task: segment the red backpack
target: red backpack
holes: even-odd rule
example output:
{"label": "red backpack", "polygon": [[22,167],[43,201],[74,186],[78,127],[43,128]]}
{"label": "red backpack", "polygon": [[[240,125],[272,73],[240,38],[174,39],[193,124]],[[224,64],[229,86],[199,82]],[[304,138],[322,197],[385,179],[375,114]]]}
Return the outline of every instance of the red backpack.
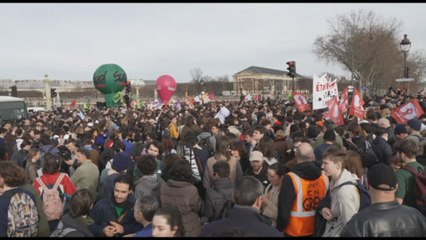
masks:
{"label": "red backpack", "polygon": [[426,176],[425,174],[418,171],[413,167],[408,166],[404,166],[403,168],[411,172],[414,176],[414,184],[415,206],[412,207],[414,207],[420,211],[425,217],[426,215]]}

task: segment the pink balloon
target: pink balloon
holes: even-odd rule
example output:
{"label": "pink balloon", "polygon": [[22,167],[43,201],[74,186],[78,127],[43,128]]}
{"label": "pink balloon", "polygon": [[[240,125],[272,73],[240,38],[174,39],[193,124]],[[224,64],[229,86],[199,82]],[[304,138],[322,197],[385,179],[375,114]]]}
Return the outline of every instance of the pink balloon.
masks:
{"label": "pink balloon", "polygon": [[156,89],[158,94],[164,105],[167,105],[169,101],[173,95],[176,90],[176,82],[174,78],[169,75],[161,75],[156,81]]}

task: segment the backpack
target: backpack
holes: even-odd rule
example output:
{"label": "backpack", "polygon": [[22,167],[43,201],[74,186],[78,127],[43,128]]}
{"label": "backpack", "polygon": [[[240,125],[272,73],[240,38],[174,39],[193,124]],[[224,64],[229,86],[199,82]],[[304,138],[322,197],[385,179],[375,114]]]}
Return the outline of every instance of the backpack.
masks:
{"label": "backpack", "polygon": [[65,175],[64,173],[61,173],[57,180],[52,188],[48,188],[43,182],[40,177],[37,177],[36,180],[40,185],[43,189],[42,194],[43,206],[44,212],[48,221],[59,219],[60,219],[63,213],[65,202],[65,198],[63,201],[60,196],[60,192],[58,191],[58,187],[62,180]]}
{"label": "backpack", "polygon": [[351,184],[352,185],[356,186],[357,189],[360,195],[360,206],[358,212],[366,208],[371,205],[371,199],[370,195],[365,187],[359,182],[361,181],[357,181],[357,183],[354,183],[350,181],[346,182],[345,182],[339,185],[338,187],[342,187],[342,186]]}
{"label": "backpack", "polygon": [[209,219],[210,222],[227,218],[228,217],[230,212],[234,205],[234,202],[232,200],[226,199],[226,198],[223,194],[225,201],[218,215],[213,217]]}
{"label": "backpack", "polygon": [[56,230],[51,233],[50,237],[67,237],[66,235],[70,233],[71,232],[78,231],[78,230],[74,228],[66,227],[64,228],[63,222],[61,221],[60,220],[57,226]]}
{"label": "backpack", "polygon": [[206,158],[209,158],[215,154],[215,151],[211,145],[209,138],[213,136],[213,135],[208,136],[210,137],[204,137],[198,140],[197,145],[201,147],[201,149],[205,152],[206,156],[209,156]]}
{"label": "backpack", "polygon": [[414,186],[415,202],[415,206],[412,206],[419,210],[422,214],[426,216],[426,175],[423,173],[421,173],[414,168],[409,166],[404,166],[403,169],[405,169],[411,172],[414,176]]}
{"label": "backpack", "polygon": [[2,195],[10,198],[10,202],[7,213],[7,237],[35,237],[38,232],[38,228],[39,216],[37,208],[34,197],[31,193],[26,191],[22,189],[17,188],[12,190],[7,191]]}
{"label": "backpack", "polygon": [[234,204],[234,202],[230,200],[226,200],[219,214],[219,219],[224,219],[228,217],[232,208],[233,208]]}

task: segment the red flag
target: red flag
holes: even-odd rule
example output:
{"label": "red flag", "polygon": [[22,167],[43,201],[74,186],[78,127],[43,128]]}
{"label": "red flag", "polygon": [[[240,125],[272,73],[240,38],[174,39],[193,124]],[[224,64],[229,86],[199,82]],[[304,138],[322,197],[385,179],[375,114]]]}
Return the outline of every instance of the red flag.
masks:
{"label": "red flag", "polygon": [[342,114],[342,113],[339,108],[339,103],[337,95],[336,97],[326,103],[328,103],[328,111],[324,116],[325,119],[329,119],[333,121],[336,125],[337,126],[342,125],[344,124],[344,120]]}
{"label": "red flag", "polygon": [[342,98],[339,104],[339,108],[341,112],[347,112],[349,103],[348,88],[343,89]]}
{"label": "red flag", "polygon": [[75,99],[73,99],[70,105],[71,108],[74,108],[76,106],[77,102],[77,100]]}
{"label": "red flag", "polygon": [[311,109],[310,105],[307,101],[305,97],[305,96],[298,92],[293,92],[292,95],[293,95],[296,106],[299,112],[303,112]]}
{"label": "red flag", "polygon": [[366,112],[367,112],[364,108],[363,109],[364,101],[358,89],[354,88],[354,93],[353,97],[349,114],[362,119],[365,118]]}
{"label": "red flag", "polygon": [[406,124],[407,121],[413,118],[418,117],[424,113],[417,99],[413,99],[413,100],[393,110],[391,115],[395,120],[398,124]]}
{"label": "red flag", "polygon": [[208,94],[208,98],[213,101],[216,100],[217,97],[216,96],[213,92]]}

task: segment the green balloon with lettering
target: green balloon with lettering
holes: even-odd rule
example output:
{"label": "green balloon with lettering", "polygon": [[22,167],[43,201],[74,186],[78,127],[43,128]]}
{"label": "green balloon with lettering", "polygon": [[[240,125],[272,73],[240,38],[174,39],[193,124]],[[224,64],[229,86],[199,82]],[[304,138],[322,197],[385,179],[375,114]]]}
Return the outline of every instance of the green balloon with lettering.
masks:
{"label": "green balloon with lettering", "polygon": [[99,91],[104,94],[107,107],[114,107],[122,105],[121,101],[114,100],[114,96],[119,92],[120,92],[125,88],[127,80],[127,76],[125,72],[121,67],[116,64],[104,64],[97,68],[93,76],[93,81],[95,88]]}

